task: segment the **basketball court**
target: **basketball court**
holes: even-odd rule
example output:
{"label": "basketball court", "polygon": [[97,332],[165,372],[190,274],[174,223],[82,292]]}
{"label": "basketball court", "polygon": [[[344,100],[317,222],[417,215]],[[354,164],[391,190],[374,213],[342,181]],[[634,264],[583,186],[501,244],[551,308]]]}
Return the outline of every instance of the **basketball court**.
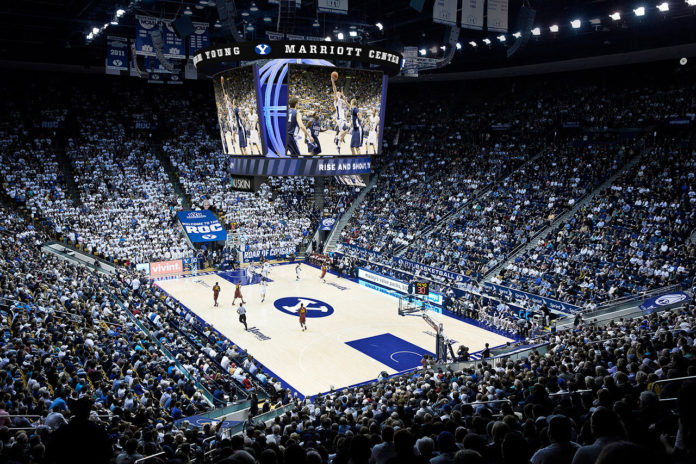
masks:
{"label": "basketball court", "polygon": [[[265,302],[261,303],[258,278],[246,285],[241,273],[218,273],[161,281],[157,285],[219,331],[240,348],[246,349],[271,375],[281,379],[302,395],[312,395],[373,380],[384,370],[390,375],[420,366],[422,354],[435,352],[435,333],[419,315],[398,316],[398,299],[328,273],[324,284],[320,279],[320,270],[305,264],[301,266],[300,280],[296,281],[295,264],[272,266]],[[486,342],[494,347],[512,340],[448,316],[429,311],[431,318],[443,324],[445,336],[455,340],[454,350],[464,343],[473,353],[483,349]],[[241,280],[243,285],[242,290],[246,303],[248,331],[244,329],[232,304],[235,283]],[[302,332],[297,313],[302,302],[307,309],[307,331]],[[219,308],[213,307],[212,288],[218,281],[220,286]]]}
{"label": "basketball court", "polygon": [[[326,130],[319,133],[319,139],[322,151],[319,156],[336,155],[342,155],[346,156],[351,155],[350,143],[351,141],[351,132],[349,129],[342,143],[339,139],[340,153],[335,142],[334,144],[336,134],[335,130]],[[360,155],[368,155],[367,151],[369,148],[369,155],[374,155],[375,148],[379,149],[380,148],[366,145],[367,139],[367,133],[365,133],[363,139],[364,144],[360,147]],[[313,154],[309,152],[307,144],[304,140],[304,136],[302,134],[301,141],[297,144],[300,151],[300,155],[305,156],[313,156]]]}

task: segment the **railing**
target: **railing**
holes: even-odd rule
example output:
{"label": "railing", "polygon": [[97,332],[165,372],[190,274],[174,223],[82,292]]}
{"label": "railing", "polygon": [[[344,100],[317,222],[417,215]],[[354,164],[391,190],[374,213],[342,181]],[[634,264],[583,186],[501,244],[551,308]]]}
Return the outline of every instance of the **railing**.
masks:
{"label": "railing", "polygon": [[135,461],[134,460],[134,464],[137,464],[145,462],[149,460],[158,456],[164,455],[166,453],[163,451],[152,455],[146,456]]}
{"label": "railing", "polygon": [[656,388],[660,385],[679,381],[680,382],[691,380],[696,380],[696,376],[688,376],[684,377],[680,377],[676,378],[659,380],[653,383],[650,390],[659,395],[661,394],[662,388]]}
{"label": "railing", "polygon": [[645,300],[653,296],[663,293],[668,293],[674,291],[680,291],[681,289],[680,285],[674,283],[674,285],[646,291],[620,298],[603,304],[594,309],[581,311],[584,318],[592,318],[613,312],[618,307],[627,304]]}

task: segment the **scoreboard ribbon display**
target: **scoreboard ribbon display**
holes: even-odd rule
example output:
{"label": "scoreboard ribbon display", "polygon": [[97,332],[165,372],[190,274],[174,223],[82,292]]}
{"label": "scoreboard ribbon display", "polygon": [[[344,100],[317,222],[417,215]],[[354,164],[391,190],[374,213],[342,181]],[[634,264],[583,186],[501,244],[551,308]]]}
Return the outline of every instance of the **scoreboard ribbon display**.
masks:
{"label": "scoreboard ribbon display", "polygon": [[201,243],[222,241],[227,239],[227,232],[212,212],[207,210],[200,210],[198,211],[182,211],[177,213],[178,218],[184,231],[187,235],[191,243]]}

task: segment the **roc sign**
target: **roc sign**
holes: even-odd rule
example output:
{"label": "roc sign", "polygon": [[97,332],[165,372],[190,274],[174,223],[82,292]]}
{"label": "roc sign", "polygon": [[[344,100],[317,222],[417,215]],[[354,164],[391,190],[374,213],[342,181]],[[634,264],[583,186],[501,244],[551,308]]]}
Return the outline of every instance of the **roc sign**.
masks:
{"label": "roc sign", "polygon": [[184,231],[187,235],[191,243],[223,241],[227,239],[227,232],[212,212],[208,210],[199,210],[195,211],[182,211],[177,213],[179,221]]}

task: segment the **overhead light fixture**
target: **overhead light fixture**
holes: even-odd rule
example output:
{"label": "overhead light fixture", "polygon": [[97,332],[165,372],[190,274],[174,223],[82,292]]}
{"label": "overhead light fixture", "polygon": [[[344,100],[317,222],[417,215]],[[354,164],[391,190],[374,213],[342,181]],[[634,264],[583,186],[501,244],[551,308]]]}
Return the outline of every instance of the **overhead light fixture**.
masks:
{"label": "overhead light fixture", "polygon": [[86,39],[88,40],[92,40],[93,36],[93,33],[90,32],[90,33],[86,35]]}
{"label": "overhead light fixture", "polygon": [[686,0],[686,3],[690,6],[696,6],[696,0]]}
{"label": "overhead light fixture", "polygon": [[426,49],[420,49],[419,52],[419,54],[423,56],[426,55],[427,51]]}
{"label": "overhead light fixture", "polygon": [[222,26],[219,20],[216,20],[215,24],[214,25],[215,28],[221,28]]}
{"label": "overhead light fixture", "polygon": [[612,20],[617,21],[621,19],[621,15],[620,12],[614,12],[614,13],[609,15],[609,16]]}
{"label": "overhead light fixture", "polygon": [[484,38],[483,41],[485,44],[490,45],[491,41],[487,38]]}
{"label": "overhead light fixture", "polygon": [[318,19],[315,19],[313,23],[313,27],[316,28],[320,27],[320,23],[319,23]]}
{"label": "overhead light fixture", "polygon": [[259,9],[255,2],[252,2],[250,7],[250,11],[255,12],[257,12]]}
{"label": "overhead light fixture", "polygon": [[270,23],[272,20],[273,19],[269,16],[265,16],[263,19],[264,22]]}
{"label": "overhead light fixture", "polygon": [[332,40],[330,36],[326,36],[324,40],[329,42],[333,41]]}
{"label": "overhead light fixture", "polygon": [[338,32],[337,36],[338,40],[343,40],[344,38],[344,34],[342,32]]}
{"label": "overhead light fixture", "polygon": [[251,24],[249,24],[246,28],[247,31],[254,31],[255,27]]}
{"label": "overhead light fixture", "polygon": [[682,66],[686,65],[688,63],[688,59],[686,57],[682,57],[679,62]]}
{"label": "overhead light fixture", "polygon": [[473,47],[477,47],[477,43],[474,41],[470,41],[469,44],[470,45]]}
{"label": "overhead light fixture", "polygon": [[513,37],[518,38],[520,38],[522,34],[520,33],[522,32],[515,32],[514,34],[513,32]]}
{"label": "overhead light fixture", "polygon": [[550,31],[555,33],[559,31],[559,26],[557,25],[553,25],[549,27],[549,29]]}
{"label": "overhead light fixture", "polygon": [[577,19],[570,21],[570,23],[572,28],[577,29],[581,27],[581,20]]}
{"label": "overhead light fixture", "polygon": [[496,38],[501,42],[505,42],[506,40],[506,36],[503,34],[502,34]]}
{"label": "overhead light fixture", "polygon": [[195,9],[200,10],[204,9],[204,5],[200,4],[196,4],[194,7]]}
{"label": "overhead light fixture", "polygon": [[113,25],[118,25],[118,20],[115,18],[111,20],[110,24]]}
{"label": "overhead light fixture", "polygon": [[446,47],[443,45],[444,46],[440,46],[440,49],[444,51],[446,50]]}
{"label": "overhead light fixture", "polygon": [[531,33],[535,36],[539,36],[541,33],[541,31],[539,27],[537,27],[533,29],[532,28]]}
{"label": "overhead light fixture", "polygon": [[657,5],[658,10],[662,12],[666,12],[669,11],[669,4],[668,2],[664,2],[662,3]]}
{"label": "overhead light fixture", "polygon": [[118,18],[122,17],[125,13],[125,10],[122,9],[118,9],[116,12],[116,17]]}
{"label": "overhead light fixture", "polygon": [[598,26],[601,25],[601,19],[599,18],[593,18],[589,20],[590,24],[594,26]]}
{"label": "overhead light fixture", "polygon": [[99,34],[100,31],[99,28],[95,27],[92,29],[92,33],[95,35]]}
{"label": "overhead light fixture", "polygon": [[462,47],[461,43],[457,42],[456,45],[456,49],[460,50]]}
{"label": "overhead light fixture", "polygon": [[192,10],[191,10],[190,6],[187,6],[185,10],[184,9],[184,14],[189,16],[193,14]]}
{"label": "overhead light fixture", "polygon": [[241,16],[246,17],[250,16],[250,15],[249,11],[243,11],[241,14]]}
{"label": "overhead light fixture", "polygon": [[350,31],[349,32],[349,36],[352,37],[357,37],[357,35],[358,35],[356,31],[352,30]]}
{"label": "overhead light fixture", "polygon": [[634,10],[635,15],[639,17],[644,16],[645,14],[645,7],[642,6],[635,9]]}
{"label": "overhead light fixture", "polygon": [[380,31],[383,30],[383,24],[381,22],[377,22],[375,25]]}

